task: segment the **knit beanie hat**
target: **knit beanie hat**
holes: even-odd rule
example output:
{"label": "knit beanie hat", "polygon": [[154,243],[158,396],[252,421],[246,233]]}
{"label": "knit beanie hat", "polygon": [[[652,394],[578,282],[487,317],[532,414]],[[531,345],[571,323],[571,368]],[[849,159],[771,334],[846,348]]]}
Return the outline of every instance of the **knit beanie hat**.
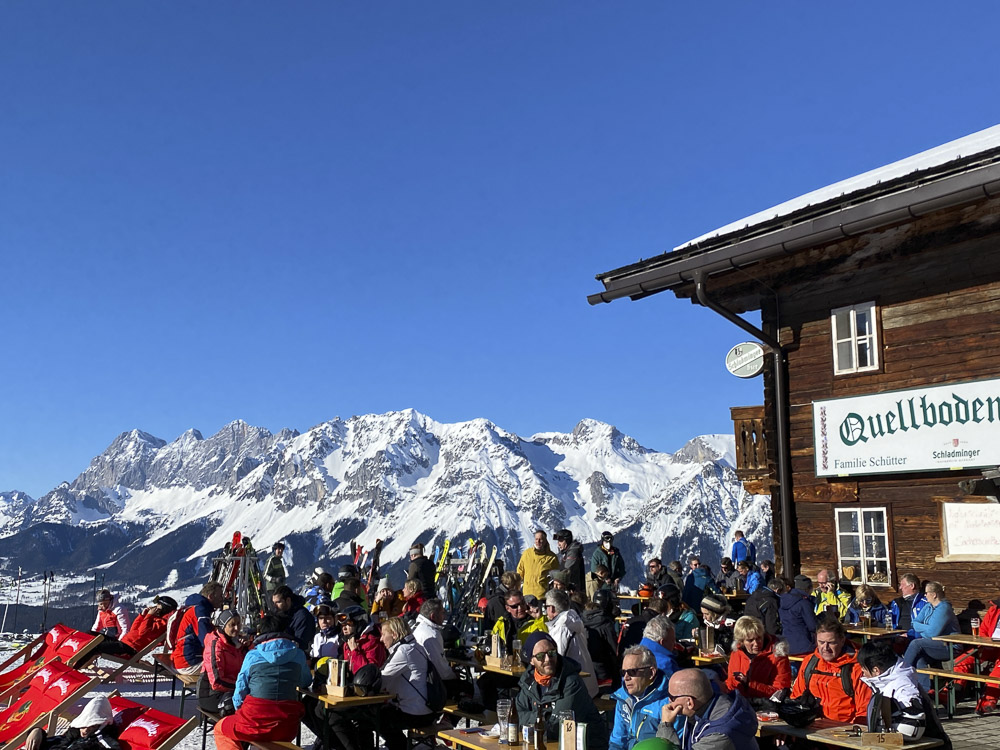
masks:
{"label": "knit beanie hat", "polygon": [[812,582],[810,578],[804,575],[800,574],[794,577],[794,588],[808,592],[812,589]]}
{"label": "knit beanie hat", "polygon": [[227,623],[233,619],[239,617],[239,613],[233,609],[222,609],[215,616],[216,626],[219,630],[223,630]]}
{"label": "knit beanie hat", "polygon": [[534,631],[527,636],[522,646],[520,656],[523,665],[526,667],[530,664],[534,648],[541,641],[547,641],[556,647],[556,643],[552,637],[546,632],[538,631]]}
{"label": "knit beanie hat", "polygon": [[700,607],[716,614],[726,614],[729,610],[729,606],[725,600],[712,594],[706,594],[702,599]]}

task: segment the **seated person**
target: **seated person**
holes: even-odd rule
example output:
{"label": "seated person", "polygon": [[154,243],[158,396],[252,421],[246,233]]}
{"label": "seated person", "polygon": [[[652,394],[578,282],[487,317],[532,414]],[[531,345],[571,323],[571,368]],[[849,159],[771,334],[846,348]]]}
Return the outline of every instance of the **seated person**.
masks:
{"label": "seated person", "polygon": [[305,607],[305,598],[295,593],[286,584],[277,588],[272,595],[271,599],[277,614],[286,624],[285,630],[297,643],[300,649],[307,652],[311,646],[315,631],[316,621],[312,613]]}
{"label": "seated person", "polygon": [[395,591],[391,586],[389,577],[385,576],[380,580],[371,612],[373,619],[379,621],[402,615],[405,602],[401,591]]}
{"label": "seated person", "polygon": [[91,632],[110,638],[119,639],[129,631],[130,619],[128,610],[118,602],[117,598],[108,589],[102,589],[97,596],[98,611]]}
{"label": "seated person", "polygon": [[741,586],[746,593],[752,594],[760,588],[764,586],[764,580],[760,573],[753,569],[750,563],[746,561],[741,561],[736,566],[739,574]]}
{"label": "seated person", "polygon": [[774,577],[772,580],[749,595],[745,603],[744,614],[754,616],[763,622],[766,632],[773,636],[781,635],[782,629],[779,613],[781,606],[780,597],[786,590],[783,581]]}
{"label": "seated person", "polygon": [[143,610],[132,622],[127,633],[118,640],[106,637],[97,647],[98,653],[109,654],[131,657],[161,636],[166,630],[170,615],[177,609],[177,602],[169,596],[155,596],[153,605]]}
{"label": "seated person", "polygon": [[[530,633],[548,631],[544,615],[540,618],[532,618],[528,612],[524,594],[519,590],[512,590],[505,594],[506,613],[495,622],[492,633],[498,635],[502,641],[505,654],[511,654],[515,640],[525,643]],[[498,691],[513,688],[519,683],[516,677],[492,672],[484,672],[477,678],[484,705],[491,710],[495,709]]]}
{"label": "seated person", "polygon": [[736,691],[749,699],[771,699],[777,692],[787,695],[792,683],[792,678],[787,643],[766,633],[762,622],[753,616],[742,616],[734,626],[734,649],[729,659],[726,686],[730,691]]}
{"label": "seated person", "polygon": [[388,656],[381,670],[383,690],[396,696],[392,701],[379,707],[375,729],[384,740],[387,750],[405,750],[407,746],[405,730],[411,728],[427,727],[435,723],[437,715],[427,704],[427,676],[429,668],[429,661],[425,652],[416,642],[404,617],[388,619],[381,625],[381,642],[387,651]]}
{"label": "seated person", "polygon": [[[702,618],[706,627],[711,628],[714,634],[715,648],[716,652],[724,655],[729,653],[733,642],[733,628],[736,622],[730,615],[731,609],[726,601],[721,596],[713,594],[706,594],[702,597],[700,606]],[[706,650],[706,644],[702,644],[702,650]]]}
{"label": "seated person", "polygon": [[588,694],[587,689],[579,675],[580,667],[574,660],[559,655],[554,641],[546,632],[532,632],[523,643],[519,658],[527,669],[519,678],[519,691],[514,699],[520,725],[532,727],[536,725],[540,710],[545,710],[546,730],[546,740],[553,742],[558,741],[559,729],[559,714],[564,711],[572,711],[577,722],[588,723],[587,750],[603,750],[608,747],[608,734],[602,716]]}
{"label": "seated person", "polygon": [[219,610],[215,618],[215,629],[206,636],[203,660],[204,669],[197,685],[199,707],[211,713],[231,714],[234,710],[232,699],[237,679],[247,652],[247,643],[240,633],[241,619],[238,613],[232,609]]}
{"label": "seated person", "polygon": [[[958,621],[951,604],[945,597],[945,588],[937,581],[930,581],[925,584],[925,594],[926,604],[914,618],[912,624],[914,639],[908,644],[903,658],[906,664],[919,668],[940,667],[941,663],[951,658],[953,653],[954,644],[933,640],[934,636],[954,634],[960,632]],[[930,691],[930,676],[918,673],[918,680],[925,691]]]}
{"label": "seated person", "polygon": [[404,583],[403,592],[404,603],[402,616],[412,621],[416,618],[419,613],[421,607],[427,598],[424,594],[421,582],[417,579],[409,579]]}
{"label": "seated person", "polygon": [[617,630],[614,617],[617,610],[614,595],[608,590],[595,593],[594,601],[586,603],[582,616],[583,623],[587,634],[587,647],[591,657],[599,685],[616,687],[618,683],[620,663],[617,657]]}
{"label": "seated person", "polygon": [[880,601],[874,589],[866,584],[861,584],[856,591],[854,600],[848,608],[847,613],[847,622],[851,624],[858,624],[863,616],[870,618],[870,624],[875,627],[885,627],[887,609]]}
{"label": "seated person", "polygon": [[335,580],[331,574],[324,572],[317,568],[318,573],[314,574],[314,581],[311,586],[307,588],[303,596],[306,606],[311,612],[315,613],[317,607],[323,604],[331,605],[333,600],[332,593],[335,584]]}
{"label": "seated person", "polygon": [[700,627],[700,623],[695,612],[682,601],[680,589],[670,583],[658,588],[655,594],[656,598],[663,600],[667,606],[667,614],[674,625],[676,640],[691,640],[695,631]]}
{"label": "seated person", "polygon": [[310,650],[309,656],[313,663],[321,658],[325,657],[337,659],[340,655],[340,629],[338,625],[334,608],[329,605],[324,604],[318,606],[316,610],[317,628]]}
{"label": "seated person", "polygon": [[847,589],[847,585],[841,583],[835,574],[827,569],[822,569],[817,574],[814,596],[814,613],[818,617],[828,612],[835,613],[838,618],[842,620],[847,616],[847,610],[853,598],[851,592]]}
{"label": "seated person", "polygon": [[862,679],[873,691],[868,710],[868,732],[897,732],[903,735],[905,741],[917,740],[925,735],[929,716],[936,718],[936,712],[920,689],[916,673],[897,656],[890,642],[885,640],[872,640],[862,645],[858,653],[858,659],[863,675]]}
{"label": "seated person", "polygon": [[857,661],[855,648],[848,640],[844,625],[832,615],[821,617],[817,625],[815,651],[804,659],[793,684],[791,698],[798,698],[808,690],[821,702],[823,716],[834,721],[845,722],[865,721],[872,690],[862,681],[862,670]]}
{"label": "seated person", "polygon": [[638,614],[633,616],[622,625],[622,631],[619,641],[619,655],[623,656],[625,651],[630,647],[639,644],[643,636],[645,628],[652,619],[660,615],[667,614],[668,610],[668,603],[664,600],[657,597],[640,602],[642,609]]}
{"label": "seated person", "polygon": [[333,605],[338,609],[345,609],[350,606],[360,606],[367,610],[368,609],[363,600],[362,595],[363,590],[360,579],[353,577],[349,577],[340,582],[341,589],[337,598],[333,600]]}
{"label": "seated person", "polygon": [[223,585],[217,582],[209,582],[202,587],[200,593],[190,595],[185,602],[186,609],[178,626],[176,639],[172,653],[172,662],[175,669],[182,674],[196,675],[201,673],[205,638],[214,628],[211,616],[215,609],[220,609],[223,603]]}
{"label": "seated person", "polygon": [[119,732],[114,722],[113,711],[107,696],[101,695],[93,698],[86,704],[80,714],[72,720],[63,734],[49,737],[42,728],[35,728],[30,731],[24,743],[24,750],[90,750],[119,750],[120,746],[117,740]]}
{"label": "seated person", "polygon": [[412,631],[415,642],[422,648],[445,684],[449,699],[472,694],[472,686],[458,677],[445,656],[445,646],[444,637],[446,613],[444,605],[440,598],[427,599],[422,607]]}
{"label": "seated person", "polygon": [[528,612],[531,619],[534,620],[545,617],[544,606],[544,602],[533,595],[529,594],[524,596],[524,600],[528,608]]}
{"label": "seated person", "polygon": [[381,668],[387,657],[387,652],[380,640],[380,635],[377,628],[369,622],[369,617],[361,607],[351,607],[337,614],[340,627],[341,658],[347,661],[353,675],[362,667],[369,663]]}
{"label": "seated person", "polygon": [[581,618],[570,606],[570,600],[564,591],[553,589],[546,594],[545,600],[548,619],[547,626],[548,632],[556,643],[560,654],[571,658],[581,665],[581,671],[587,673],[583,678],[591,697],[596,697],[599,691],[595,670],[587,645],[586,629]]}
{"label": "seated person", "polygon": [[755,737],[758,725],[756,715],[748,700],[738,693],[727,694],[715,692],[707,675],[700,669],[685,669],[674,674],[669,682],[670,702],[662,708],[657,736],[684,750],[757,750],[758,746]]}
{"label": "seated person", "polygon": [[[980,637],[990,638],[994,641],[1000,641],[1000,597],[992,600],[982,620],[979,630]],[[998,698],[1000,698],[1000,685],[986,684],[976,706],[976,714],[987,715],[996,710]],[[978,657],[988,670],[990,662],[992,666],[989,672],[989,677],[1000,678],[1000,648],[987,646],[978,649]],[[972,673],[976,665],[976,649],[968,649],[955,659],[955,672]],[[955,681],[955,687],[962,687],[965,681]]]}
{"label": "seated person", "polygon": [[[506,613],[504,598],[507,593],[516,590],[523,591],[523,583],[521,577],[514,571],[505,571],[500,577],[499,585],[489,598],[483,611],[484,615],[482,626],[485,632],[491,632],[496,621]],[[529,610],[531,600],[538,601],[534,595],[525,598],[529,601]],[[532,616],[538,618],[542,613]]]}
{"label": "seated person", "polygon": [[214,735],[218,750],[243,750],[243,742],[262,741],[290,741],[296,736],[304,711],[302,703],[298,699],[298,688],[308,688],[313,680],[304,652],[287,632],[285,619],[269,613],[261,619],[253,648],[248,652],[238,675],[233,700],[236,713],[222,719],[215,724]]}
{"label": "seated person", "polygon": [[812,583],[806,575],[796,575],[793,588],[779,596],[780,602],[779,618],[782,628],[782,636],[788,641],[790,654],[795,655],[811,653],[815,649],[816,619],[813,602],[811,597]]}
{"label": "seated person", "polygon": [[660,615],[655,617],[647,624],[639,645],[648,649],[654,656],[658,672],[668,679],[679,667],[675,654],[675,628],[668,615]]}
{"label": "seated person", "polygon": [[723,557],[720,563],[720,572],[715,576],[714,580],[720,591],[724,593],[730,593],[735,591],[739,584],[739,573],[736,569],[732,560],[728,557]]}

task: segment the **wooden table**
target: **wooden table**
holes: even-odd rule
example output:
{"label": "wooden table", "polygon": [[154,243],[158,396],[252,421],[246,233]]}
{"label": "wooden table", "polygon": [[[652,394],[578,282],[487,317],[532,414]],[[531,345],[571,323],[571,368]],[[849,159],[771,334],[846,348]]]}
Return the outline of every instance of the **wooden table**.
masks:
{"label": "wooden table", "polygon": [[700,654],[689,657],[695,664],[701,666],[723,665],[728,663],[728,657],[720,654],[705,655]]}
{"label": "wooden table", "polygon": [[385,703],[395,698],[395,694],[382,693],[377,695],[369,696],[338,696],[326,694],[315,694],[316,698],[325,705],[335,710],[344,710],[356,707],[371,705],[375,705]]}
{"label": "wooden table", "polygon": [[[758,723],[758,736],[764,737],[768,736],[783,735],[801,738],[817,743],[829,746],[859,749],[866,746],[862,746],[860,736],[845,736],[845,731],[853,726],[823,718],[818,718],[809,726],[802,728],[795,728],[779,720]],[[906,741],[905,750],[925,750],[942,746],[944,741],[937,739],[923,739],[916,741]]]}
{"label": "wooden table", "polygon": [[749,596],[748,592],[742,591],[737,592],[732,592],[724,594],[725,598],[728,600],[746,600]]}
{"label": "wooden table", "polygon": [[865,627],[860,624],[854,625],[845,625],[845,629],[850,635],[860,635],[864,643],[877,638],[893,637],[899,635],[905,635],[906,630],[890,629],[883,627],[873,626]]}
{"label": "wooden table", "polygon": [[619,600],[625,600],[623,599],[638,601],[645,600],[649,600],[651,597],[641,597],[637,595],[627,594],[619,594],[618,597]]}

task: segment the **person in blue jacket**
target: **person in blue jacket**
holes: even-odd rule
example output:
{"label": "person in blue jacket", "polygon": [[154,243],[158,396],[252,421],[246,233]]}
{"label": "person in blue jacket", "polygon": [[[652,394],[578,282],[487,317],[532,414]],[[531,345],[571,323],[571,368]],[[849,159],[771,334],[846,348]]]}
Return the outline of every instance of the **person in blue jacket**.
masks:
{"label": "person in blue jacket", "polygon": [[[937,581],[930,581],[925,584],[925,598],[927,603],[914,618],[912,622],[914,638],[909,644],[903,657],[906,664],[921,669],[931,666],[937,667],[952,656],[952,644],[933,640],[935,636],[959,633],[959,623],[950,602],[946,600],[944,587]],[[930,679],[928,675],[918,674],[918,680],[925,691],[930,691]]]}
{"label": "person in blue jacket", "polygon": [[743,587],[747,594],[751,594],[765,585],[763,577],[760,573],[752,568],[750,563],[745,560],[737,563],[737,567]]}
{"label": "person in blue jacket", "polygon": [[881,627],[885,626],[886,615],[888,611],[879,599],[874,589],[866,584],[862,584],[856,589],[854,600],[848,608],[847,615],[849,624],[858,624],[862,616],[869,616],[872,626]]}
{"label": "person in blue jacket", "polygon": [[701,600],[706,592],[720,594],[717,586],[706,568],[702,567],[699,558],[694,556],[689,559],[690,571],[684,581],[684,586],[682,594],[682,599],[690,608],[696,612],[700,609]]}
{"label": "person in blue jacket", "polygon": [[639,645],[646,647],[654,656],[658,670],[668,678],[679,668],[674,649],[675,643],[675,626],[668,615],[660,615],[650,620],[643,632],[643,637],[640,641]]}
{"label": "person in blue jacket", "polygon": [[782,636],[788,643],[790,655],[810,654],[815,649],[816,623],[813,600],[810,595],[812,580],[801,574],[794,577],[794,587],[780,596],[779,618],[782,628]]}
{"label": "person in blue jacket", "polygon": [[638,645],[626,649],[622,663],[622,686],[612,696],[616,702],[614,721],[609,750],[630,750],[639,741],[656,736],[660,725],[663,708],[670,702],[667,677],[657,668],[654,654],[646,646]]}
{"label": "person in blue jacket", "polygon": [[747,561],[752,567],[756,565],[756,552],[755,545],[746,539],[742,530],[736,530],[734,533],[734,541],[732,547],[730,557],[735,565],[742,561]]}
{"label": "person in blue jacket", "polygon": [[715,750],[725,748],[732,750],[759,750],[755,736],[758,725],[756,713],[746,698],[737,693],[727,694],[716,692],[705,673],[698,669],[685,669],[674,674],[669,683],[670,702],[663,706],[657,736],[666,740],[681,750]]}

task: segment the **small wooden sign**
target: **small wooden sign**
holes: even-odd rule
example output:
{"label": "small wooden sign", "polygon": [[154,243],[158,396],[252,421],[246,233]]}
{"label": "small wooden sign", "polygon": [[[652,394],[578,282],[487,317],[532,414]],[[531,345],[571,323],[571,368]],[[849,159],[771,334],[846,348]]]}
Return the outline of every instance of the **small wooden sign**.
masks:
{"label": "small wooden sign", "polygon": [[577,727],[576,722],[572,719],[564,719],[560,725],[559,744],[559,750],[576,750],[577,744]]}
{"label": "small wooden sign", "polygon": [[904,744],[904,739],[901,733],[895,732],[886,733],[866,732],[861,733],[861,743],[862,747],[886,748],[902,748]]}

